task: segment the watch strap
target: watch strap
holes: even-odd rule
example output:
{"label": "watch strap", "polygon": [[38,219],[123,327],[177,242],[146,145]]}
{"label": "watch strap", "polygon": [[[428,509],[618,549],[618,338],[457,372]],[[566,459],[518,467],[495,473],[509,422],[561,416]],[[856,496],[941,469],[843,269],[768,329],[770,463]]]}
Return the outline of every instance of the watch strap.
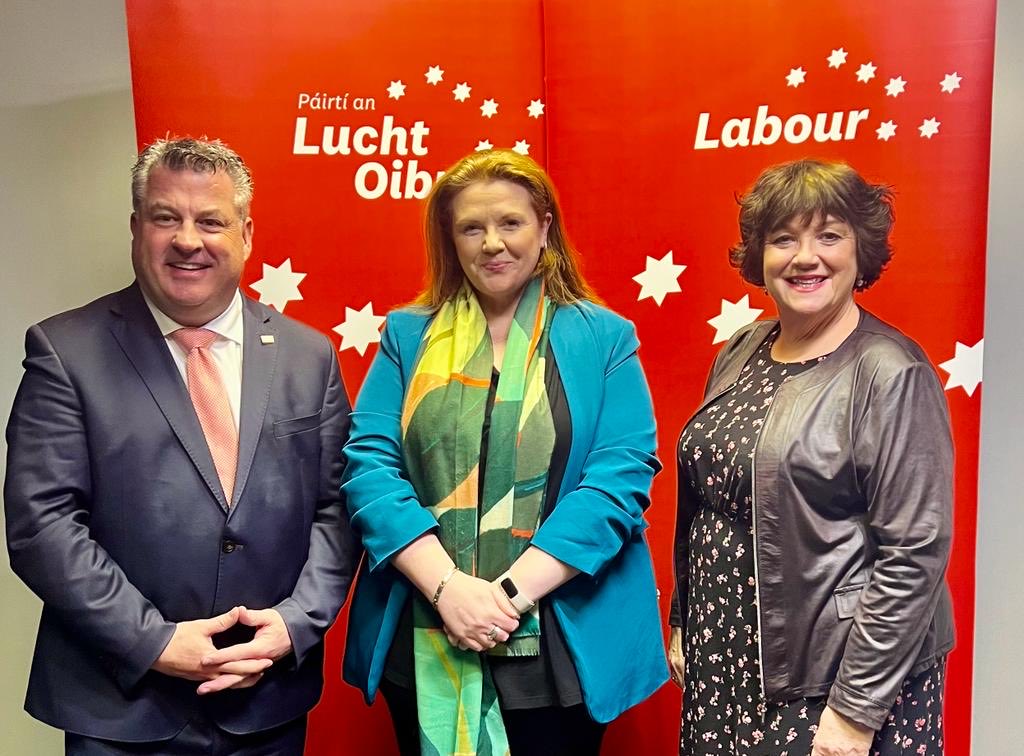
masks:
{"label": "watch strap", "polygon": [[526,597],[515,583],[509,572],[507,572],[500,576],[497,582],[499,586],[514,608],[520,614],[524,614],[530,611],[536,606],[536,602]]}

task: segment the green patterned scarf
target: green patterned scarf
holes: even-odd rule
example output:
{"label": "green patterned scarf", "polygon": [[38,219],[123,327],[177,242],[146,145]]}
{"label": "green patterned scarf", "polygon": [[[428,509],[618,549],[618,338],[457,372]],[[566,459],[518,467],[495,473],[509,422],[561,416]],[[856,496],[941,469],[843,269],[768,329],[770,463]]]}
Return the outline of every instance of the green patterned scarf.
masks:
{"label": "green patterned scarf", "polygon": [[[551,317],[555,307],[545,295],[541,279],[533,279],[523,293],[510,328],[491,415],[483,491],[479,491],[481,438],[492,373],[493,353],[487,322],[473,291],[467,284],[437,312],[425,335],[403,407],[402,420],[404,462],[420,501],[439,522],[438,538],[461,571],[490,581],[504,573],[527,547],[539,522],[555,435],[545,384],[545,361]],[[415,677],[422,754],[507,755],[508,744],[489,667],[478,652],[457,650],[446,640],[439,614],[418,594],[413,605]],[[488,652],[493,655],[526,656],[539,654],[539,615],[537,606],[522,621],[508,642]]]}

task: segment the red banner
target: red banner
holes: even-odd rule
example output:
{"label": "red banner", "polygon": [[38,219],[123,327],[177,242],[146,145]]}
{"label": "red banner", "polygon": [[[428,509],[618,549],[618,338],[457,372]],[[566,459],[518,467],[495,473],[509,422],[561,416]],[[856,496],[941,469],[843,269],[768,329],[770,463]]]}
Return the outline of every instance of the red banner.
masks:
{"label": "red banner", "polygon": [[[766,295],[744,284],[727,262],[726,249],[738,238],[736,197],[768,165],[804,156],[846,160],[871,180],[893,184],[897,195],[893,262],[877,286],[858,300],[922,344],[946,383],[956,442],[956,533],[949,578],[954,596],[959,645],[950,657],[946,705],[947,753],[969,753],[978,439],[994,0],[722,2],[507,0],[498,6],[473,0],[213,3],[127,0],[138,143],[169,134],[219,137],[241,152],[256,180],[254,253],[242,282],[245,292],[332,335],[338,346],[347,387],[354,396],[370,362],[386,311],[411,299],[424,281],[421,200],[437,173],[469,150],[490,145],[520,149],[546,165],[559,188],[570,232],[583,255],[586,274],[609,305],[636,323],[659,420],[661,456],[670,470],[655,480],[649,534],[666,613],[672,574],[670,551],[675,513],[672,460],[677,433],[696,405],[717,347],[739,326],[774,311]],[[346,615],[329,635],[325,697],[311,717],[310,754],[391,753],[395,748],[383,702],[367,710],[357,692],[339,681]],[[650,700],[619,719],[607,735],[605,753],[672,753],[678,746],[679,693],[668,684]]]}

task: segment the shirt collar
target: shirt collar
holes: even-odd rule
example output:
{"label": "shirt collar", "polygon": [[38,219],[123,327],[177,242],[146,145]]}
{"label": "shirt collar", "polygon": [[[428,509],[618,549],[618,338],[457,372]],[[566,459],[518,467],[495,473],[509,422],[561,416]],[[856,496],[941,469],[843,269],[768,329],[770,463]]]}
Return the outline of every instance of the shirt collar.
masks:
{"label": "shirt collar", "polygon": [[[243,341],[243,335],[242,300],[240,291],[236,289],[235,294],[225,311],[201,327],[217,333],[221,337],[235,342],[241,345]],[[163,312],[143,293],[143,297],[163,336],[167,337],[175,331],[183,327]]]}

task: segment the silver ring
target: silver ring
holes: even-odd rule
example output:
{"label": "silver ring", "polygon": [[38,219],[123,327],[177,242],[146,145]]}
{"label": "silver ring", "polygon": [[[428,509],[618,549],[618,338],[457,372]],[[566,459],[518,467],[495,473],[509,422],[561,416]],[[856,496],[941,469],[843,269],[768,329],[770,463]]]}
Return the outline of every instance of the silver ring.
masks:
{"label": "silver ring", "polygon": [[496,641],[496,636],[499,631],[499,627],[496,625],[492,625],[491,629],[486,633],[486,637],[492,642]]}

